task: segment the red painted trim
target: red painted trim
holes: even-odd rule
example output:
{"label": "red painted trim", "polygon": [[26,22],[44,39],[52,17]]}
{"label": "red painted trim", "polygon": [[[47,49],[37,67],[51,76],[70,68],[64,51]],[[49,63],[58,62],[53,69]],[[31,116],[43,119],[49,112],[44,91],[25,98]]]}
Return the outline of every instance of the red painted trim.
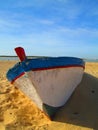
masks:
{"label": "red painted trim", "polygon": [[13,84],[13,82],[16,82],[14,81],[26,73],[24,72],[22,73],[10,82],[12,83],[10,84]]}
{"label": "red painted trim", "polygon": [[36,71],[47,70],[51,69],[64,68],[77,67],[83,67],[81,68],[85,69],[85,66],[79,65],[74,65],[76,66],[72,65],[68,65],[70,66],[59,66],[55,67],[54,65],[54,67],[46,68],[42,68],[32,69],[32,71]]}
{"label": "red painted trim", "polygon": [[[77,67],[83,67],[81,68],[85,69],[85,66],[79,65],[77,65],[73,66],[75,65],[71,65],[69,66],[60,66],[47,68],[40,68],[34,69],[31,71],[36,71],[47,70],[59,68],[64,68]],[[14,81],[26,73],[24,72],[22,73],[10,82],[12,83],[12,85]]]}

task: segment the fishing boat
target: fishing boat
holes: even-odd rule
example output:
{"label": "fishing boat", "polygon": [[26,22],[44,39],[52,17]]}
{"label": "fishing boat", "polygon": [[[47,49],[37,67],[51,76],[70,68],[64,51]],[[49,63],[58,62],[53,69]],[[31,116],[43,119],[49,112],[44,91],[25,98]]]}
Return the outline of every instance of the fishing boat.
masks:
{"label": "fishing boat", "polygon": [[6,75],[8,80],[14,85],[18,88],[34,102],[40,109],[41,110],[49,117],[52,118],[59,108],[60,108],[65,104],[81,81],[84,72],[85,64],[83,60],[83,59],[78,58],[74,57],[45,57],[30,59],[27,58],[24,49],[21,47],[16,47],[15,50],[17,54],[21,61],[13,66],[13,67],[9,69]]}

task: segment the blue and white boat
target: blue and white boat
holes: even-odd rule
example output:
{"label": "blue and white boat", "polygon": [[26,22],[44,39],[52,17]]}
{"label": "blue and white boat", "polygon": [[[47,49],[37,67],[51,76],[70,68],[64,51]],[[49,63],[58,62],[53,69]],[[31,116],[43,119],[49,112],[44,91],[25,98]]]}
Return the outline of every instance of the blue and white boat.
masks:
{"label": "blue and white boat", "polygon": [[34,101],[37,106],[43,111],[51,118],[59,108],[63,106],[67,101],[70,97],[72,93],[73,93],[75,89],[79,84],[81,82],[84,71],[85,65],[84,61],[82,59],[74,57],[49,57],[47,58],[38,58],[32,59],[22,58],[25,59],[18,63],[10,69],[8,70],[7,75],[7,79],[12,83],[18,88],[33,101]]}

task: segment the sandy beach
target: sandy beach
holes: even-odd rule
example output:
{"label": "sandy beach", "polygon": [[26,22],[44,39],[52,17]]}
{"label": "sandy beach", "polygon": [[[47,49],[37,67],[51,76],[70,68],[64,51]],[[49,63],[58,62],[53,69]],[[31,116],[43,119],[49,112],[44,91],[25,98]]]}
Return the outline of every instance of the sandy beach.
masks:
{"label": "sandy beach", "polygon": [[85,67],[85,71],[81,83],[79,84],[74,92],[70,98],[67,102],[57,113],[54,119],[54,121],[50,121],[44,114],[43,112],[39,110],[35,104],[18,89],[16,88],[12,85],[10,83],[6,78],[6,74],[7,70],[13,66],[16,62],[17,61],[0,61],[0,130],[98,130],[98,61],[97,63],[87,62]]}

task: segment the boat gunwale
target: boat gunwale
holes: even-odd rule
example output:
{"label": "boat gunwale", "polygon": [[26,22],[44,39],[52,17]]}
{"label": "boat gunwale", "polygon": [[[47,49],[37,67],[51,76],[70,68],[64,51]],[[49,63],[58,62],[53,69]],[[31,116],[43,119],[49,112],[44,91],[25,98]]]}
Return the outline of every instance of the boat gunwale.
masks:
{"label": "boat gunwale", "polygon": [[[74,67],[72,68],[76,67],[80,67],[84,69],[85,69],[85,67],[81,65],[74,65],[76,66],[71,65],[69,66],[61,66],[48,68],[43,68],[33,69],[30,71],[43,71],[53,69],[68,68],[71,68]],[[22,72],[22,73],[14,78],[11,82],[12,85],[15,81],[16,80],[25,74],[25,72]]]}

